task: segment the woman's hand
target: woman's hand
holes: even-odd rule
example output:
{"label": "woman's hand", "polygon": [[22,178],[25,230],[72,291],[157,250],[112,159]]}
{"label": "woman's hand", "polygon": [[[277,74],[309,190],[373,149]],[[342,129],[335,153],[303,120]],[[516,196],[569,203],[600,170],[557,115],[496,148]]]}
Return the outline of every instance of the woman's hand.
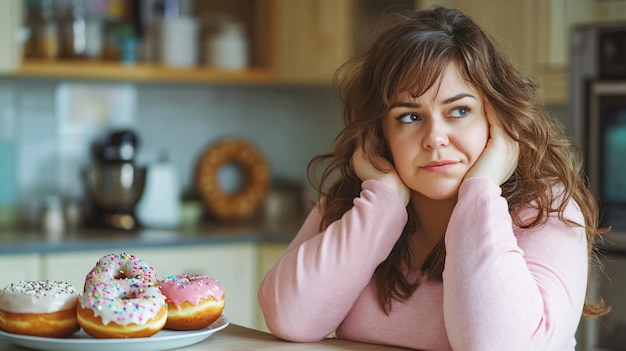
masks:
{"label": "woman's hand", "polygon": [[384,172],[377,170],[367,159],[361,147],[359,147],[352,156],[352,164],[356,174],[362,181],[369,179],[377,180],[390,188],[397,193],[404,202],[405,206],[407,205],[410,199],[410,189],[404,184],[391,164],[385,159],[379,156],[375,156],[379,163],[387,170]]}
{"label": "woman's hand", "polygon": [[473,177],[480,177],[490,179],[497,184],[501,185],[510,178],[517,166],[519,154],[519,146],[501,127],[495,115],[495,111],[489,102],[485,102],[484,106],[487,119],[489,126],[489,138],[485,148],[476,162],[465,175],[465,179]]}

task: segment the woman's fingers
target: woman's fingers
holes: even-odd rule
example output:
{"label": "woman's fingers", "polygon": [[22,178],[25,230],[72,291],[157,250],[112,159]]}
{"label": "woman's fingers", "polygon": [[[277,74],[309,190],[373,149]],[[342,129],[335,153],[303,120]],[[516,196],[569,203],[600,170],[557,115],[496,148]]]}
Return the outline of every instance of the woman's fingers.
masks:
{"label": "woman's fingers", "polygon": [[377,162],[384,167],[384,171],[381,171],[375,168],[369,161],[363,150],[359,147],[352,156],[352,164],[356,174],[362,181],[370,179],[377,180],[390,188],[400,196],[406,205],[408,204],[410,197],[410,191],[402,181],[395,170],[392,164],[382,157],[376,155]]}
{"label": "woman's fingers", "polygon": [[519,145],[501,128],[500,123],[491,104],[485,101],[485,111],[489,125],[489,138],[485,148],[479,158],[467,174],[465,178],[476,177],[481,177],[490,179],[499,185],[503,184],[513,173],[516,169],[519,155]]}

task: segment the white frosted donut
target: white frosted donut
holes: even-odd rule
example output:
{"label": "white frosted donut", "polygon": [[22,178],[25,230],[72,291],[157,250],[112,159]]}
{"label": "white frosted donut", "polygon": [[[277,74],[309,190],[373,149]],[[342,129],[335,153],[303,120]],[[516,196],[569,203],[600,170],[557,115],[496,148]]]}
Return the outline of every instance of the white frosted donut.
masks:
{"label": "white frosted donut", "polygon": [[134,255],[125,253],[117,254],[112,253],[101,257],[86,277],[84,291],[89,285],[103,281],[109,281],[117,279],[123,279],[134,278],[142,280],[149,284],[155,285],[158,281],[153,267],[145,263]]}
{"label": "white frosted donut", "polygon": [[167,307],[164,297],[157,286],[147,284],[143,280],[132,278],[102,281],[88,285],[84,293],[80,296],[77,311],[78,321],[85,332],[95,338],[125,338],[148,337],[155,334],[164,327],[167,317]]}
{"label": "white frosted donut", "polygon": [[11,284],[0,291],[0,329],[11,333],[35,336],[50,337],[66,337],[79,330],[76,314],[78,291],[68,283],[48,280],[40,281],[22,281]]}

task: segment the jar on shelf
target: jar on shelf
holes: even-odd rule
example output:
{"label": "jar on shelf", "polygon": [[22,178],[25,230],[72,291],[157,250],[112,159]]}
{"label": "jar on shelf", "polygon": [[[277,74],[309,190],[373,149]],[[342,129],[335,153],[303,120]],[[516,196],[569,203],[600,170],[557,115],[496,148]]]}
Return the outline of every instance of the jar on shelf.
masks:
{"label": "jar on shelf", "polygon": [[26,25],[29,31],[29,37],[24,47],[24,54],[27,58],[50,59],[56,59],[59,55],[59,35],[58,24],[53,5],[51,0],[43,0],[35,1],[26,1]]}
{"label": "jar on shelf", "polygon": [[83,2],[79,0],[74,0],[67,3],[62,3],[58,5],[59,20],[60,58],[84,58],[86,55],[87,43],[86,10]]}
{"label": "jar on shelf", "polygon": [[198,62],[199,21],[194,17],[190,16],[178,16],[180,17],[163,18],[158,23],[160,43],[159,44],[159,56],[162,63],[168,66],[181,67],[186,67],[195,66]]}
{"label": "jar on shelf", "polygon": [[248,42],[245,32],[245,28],[242,23],[231,21],[221,21],[218,26],[217,30],[213,34],[206,37],[205,52],[206,63],[208,66],[226,69],[241,70],[246,68],[249,64]]}

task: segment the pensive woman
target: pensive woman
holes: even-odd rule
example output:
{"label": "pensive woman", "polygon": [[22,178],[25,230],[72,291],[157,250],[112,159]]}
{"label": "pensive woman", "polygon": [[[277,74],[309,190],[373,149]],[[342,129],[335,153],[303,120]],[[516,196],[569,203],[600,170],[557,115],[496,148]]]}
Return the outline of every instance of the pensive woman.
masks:
{"label": "pensive woman", "polygon": [[317,186],[320,199],[283,255],[265,277],[259,289],[259,301],[269,328],[278,337],[297,342],[316,341],[335,331],[337,337],[365,342],[428,350],[575,350],[575,334],[582,315],[595,317],[607,312],[605,305],[586,300],[588,269],[594,258],[594,239],[604,231],[598,229],[597,206],[584,180],[581,157],[576,146],[542,108],[534,82],[519,71],[488,34],[468,16],[454,9],[436,7],[410,15],[382,33],[369,50],[343,65],[337,75],[343,106],[344,127],[336,139],[333,152],[312,159],[309,174],[323,167]]}

